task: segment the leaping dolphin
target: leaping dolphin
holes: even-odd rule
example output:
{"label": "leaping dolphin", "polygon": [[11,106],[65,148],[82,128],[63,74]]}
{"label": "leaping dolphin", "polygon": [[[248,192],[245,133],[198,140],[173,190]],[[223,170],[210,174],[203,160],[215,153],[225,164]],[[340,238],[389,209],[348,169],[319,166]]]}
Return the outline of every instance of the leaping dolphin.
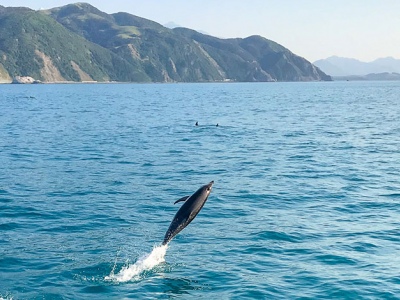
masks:
{"label": "leaping dolphin", "polygon": [[183,197],[174,203],[175,204],[182,201],[186,201],[177,212],[172,221],[165,235],[162,245],[168,244],[172,239],[175,236],[187,226],[197,215],[204,205],[207,200],[212,188],[214,181],[211,181],[209,184],[205,185],[200,188],[192,195]]}

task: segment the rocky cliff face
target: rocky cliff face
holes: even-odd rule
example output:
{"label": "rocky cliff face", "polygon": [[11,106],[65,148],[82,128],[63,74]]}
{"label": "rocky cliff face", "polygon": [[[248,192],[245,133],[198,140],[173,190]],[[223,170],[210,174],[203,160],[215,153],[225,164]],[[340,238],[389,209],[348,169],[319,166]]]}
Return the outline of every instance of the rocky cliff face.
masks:
{"label": "rocky cliff face", "polygon": [[88,4],[77,3],[45,11],[36,11],[20,8],[0,8],[0,76],[10,78],[18,75],[29,76],[45,81],[86,81],[185,82],[240,81],[315,81],[332,79],[308,61],[294,54],[279,44],[258,36],[254,36],[244,39],[220,39],[182,28],[169,29],[155,22],[125,13],[107,14]]}
{"label": "rocky cliff face", "polygon": [[[1,63],[0,64],[0,83],[8,83],[12,81],[12,79],[9,75],[7,71]],[[0,8],[1,10],[1,6]]]}

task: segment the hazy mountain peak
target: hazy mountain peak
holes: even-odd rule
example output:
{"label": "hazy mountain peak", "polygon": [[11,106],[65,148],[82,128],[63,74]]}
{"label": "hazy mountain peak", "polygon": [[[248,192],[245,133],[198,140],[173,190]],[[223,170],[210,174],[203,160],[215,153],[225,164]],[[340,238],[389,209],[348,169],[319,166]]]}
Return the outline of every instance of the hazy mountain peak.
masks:
{"label": "hazy mountain peak", "polygon": [[395,72],[400,73],[400,60],[392,57],[379,58],[371,62],[364,62],[354,58],[349,58],[334,56],[332,56],[325,59],[318,60],[313,63],[326,73],[332,76],[340,76],[361,75],[365,75],[373,73],[383,73],[387,72],[390,73]]}
{"label": "hazy mountain peak", "polygon": [[166,27],[172,29],[179,27],[183,27],[181,25],[174,23],[176,22],[171,21],[163,25]]}

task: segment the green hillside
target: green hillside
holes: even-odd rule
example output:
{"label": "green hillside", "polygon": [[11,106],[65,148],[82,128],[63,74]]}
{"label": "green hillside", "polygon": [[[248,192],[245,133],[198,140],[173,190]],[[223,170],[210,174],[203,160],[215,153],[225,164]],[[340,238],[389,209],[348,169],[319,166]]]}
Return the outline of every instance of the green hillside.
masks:
{"label": "green hillside", "polygon": [[67,29],[52,18],[42,13],[23,8],[8,8],[0,11],[0,63],[12,78],[17,75],[30,76],[43,81],[80,81],[84,80],[107,81],[111,80],[120,81],[146,81],[150,80],[139,64],[133,65],[112,52],[88,41]]}
{"label": "green hillside", "polygon": [[112,51],[130,62],[140,61],[147,74],[155,81],[191,81],[215,81],[224,79],[212,63],[193,42],[177,35],[171,30],[151,21],[125,13],[120,13],[108,15],[85,3],[78,3],[54,9],[47,12],[59,22],[72,31],[95,43]]}
{"label": "green hillside", "polygon": [[0,7],[0,79],[18,76],[30,76],[43,81],[82,81],[93,80],[97,81],[158,82],[192,82],[235,81],[296,81],[329,80],[332,79],[302,57],[297,56],[279,44],[258,36],[254,36],[243,39],[220,39],[188,29],[182,28],[169,29],[155,22],[126,13],[107,14],[86,3],[78,3],[43,11],[35,11],[25,8],[8,8]]}

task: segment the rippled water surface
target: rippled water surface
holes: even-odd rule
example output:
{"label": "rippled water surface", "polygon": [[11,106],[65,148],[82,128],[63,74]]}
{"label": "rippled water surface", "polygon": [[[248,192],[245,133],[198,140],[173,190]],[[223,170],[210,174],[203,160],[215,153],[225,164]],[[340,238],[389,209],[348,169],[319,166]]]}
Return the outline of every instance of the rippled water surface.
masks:
{"label": "rippled water surface", "polygon": [[[323,82],[316,83],[220,84],[148,84],[0,85],[0,299],[298,299],[399,299],[400,288],[400,82]],[[174,201],[193,192],[213,179],[216,183],[206,204],[194,221],[161,252],[159,246],[170,223],[180,204],[173,205]],[[132,276],[118,280],[129,271]]]}

